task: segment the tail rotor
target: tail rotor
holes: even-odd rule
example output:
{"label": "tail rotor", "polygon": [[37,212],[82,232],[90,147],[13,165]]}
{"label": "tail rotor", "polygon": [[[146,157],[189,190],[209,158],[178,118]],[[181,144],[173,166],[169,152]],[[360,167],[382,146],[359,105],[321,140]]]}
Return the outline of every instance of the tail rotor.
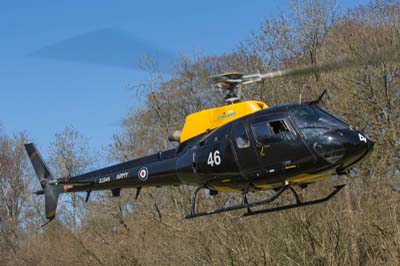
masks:
{"label": "tail rotor", "polygon": [[30,159],[36,174],[39,180],[42,190],[36,191],[35,194],[42,195],[42,193],[45,197],[45,211],[48,222],[52,221],[56,217],[56,212],[59,195],[62,191],[62,187],[55,184],[55,179],[49,170],[42,157],[36,147],[33,143],[26,143],[25,146],[26,151]]}

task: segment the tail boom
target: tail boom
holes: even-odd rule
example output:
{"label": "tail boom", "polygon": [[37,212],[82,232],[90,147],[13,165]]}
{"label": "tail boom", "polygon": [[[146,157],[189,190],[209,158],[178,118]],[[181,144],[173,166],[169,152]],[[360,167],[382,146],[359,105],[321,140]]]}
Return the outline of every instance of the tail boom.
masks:
{"label": "tail boom", "polygon": [[72,177],[67,180],[63,178],[57,179],[52,175],[34,144],[28,142],[25,147],[34,169],[42,187],[42,190],[36,191],[35,194],[44,195],[45,199],[46,217],[50,220],[54,219],[56,212],[59,193],[87,192],[89,196],[91,191],[102,190],[111,190],[114,196],[118,196],[121,188],[139,188],[150,186],[182,185],[181,180],[177,177],[176,168],[176,150],[174,149],[162,152],[97,170]]}

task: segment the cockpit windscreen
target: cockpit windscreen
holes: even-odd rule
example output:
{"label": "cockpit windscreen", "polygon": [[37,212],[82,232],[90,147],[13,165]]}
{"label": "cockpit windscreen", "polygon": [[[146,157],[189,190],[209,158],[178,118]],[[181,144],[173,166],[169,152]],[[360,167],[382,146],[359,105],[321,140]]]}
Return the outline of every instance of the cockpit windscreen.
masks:
{"label": "cockpit windscreen", "polygon": [[314,137],[317,135],[323,134],[329,131],[340,129],[348,128],[349,126],[344,122],[316,106],[303,105],[291,111],[291,117],[298,128],[303,134],[307,139]]}

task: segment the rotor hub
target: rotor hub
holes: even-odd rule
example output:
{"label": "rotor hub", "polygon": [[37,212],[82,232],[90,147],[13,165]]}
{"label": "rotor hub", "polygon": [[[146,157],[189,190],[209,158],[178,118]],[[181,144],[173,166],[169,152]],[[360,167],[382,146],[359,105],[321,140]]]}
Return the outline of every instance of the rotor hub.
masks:
{"label": "rotor hub", "polygon": [[238,72],[228,72],[230,73],[225,73],[218,75],[217,75],[210,77],[211,81],[214,83],[217,88],[223,90],[227,90],[228,92],[224,98],[225,102],[228,104],[233,104],[239,102],[240,102],[240,88],[239,88],[243,81],[243,74]]}

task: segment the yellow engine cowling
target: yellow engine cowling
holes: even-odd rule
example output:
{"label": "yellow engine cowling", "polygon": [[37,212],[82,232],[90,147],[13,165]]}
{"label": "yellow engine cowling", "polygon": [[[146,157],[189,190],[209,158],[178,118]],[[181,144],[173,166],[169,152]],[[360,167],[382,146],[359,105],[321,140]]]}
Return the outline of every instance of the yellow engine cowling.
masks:
{"label": "yellow engine cowling", "polygon": [[209,130],[212,130],[241,117],[251,114],[269,107],[264,102],[258,101],[245,101],[233,104],[209,109],[203,110],[199,112],[188,115],[185,122],[180,139],[180,143],[182,143]]}

